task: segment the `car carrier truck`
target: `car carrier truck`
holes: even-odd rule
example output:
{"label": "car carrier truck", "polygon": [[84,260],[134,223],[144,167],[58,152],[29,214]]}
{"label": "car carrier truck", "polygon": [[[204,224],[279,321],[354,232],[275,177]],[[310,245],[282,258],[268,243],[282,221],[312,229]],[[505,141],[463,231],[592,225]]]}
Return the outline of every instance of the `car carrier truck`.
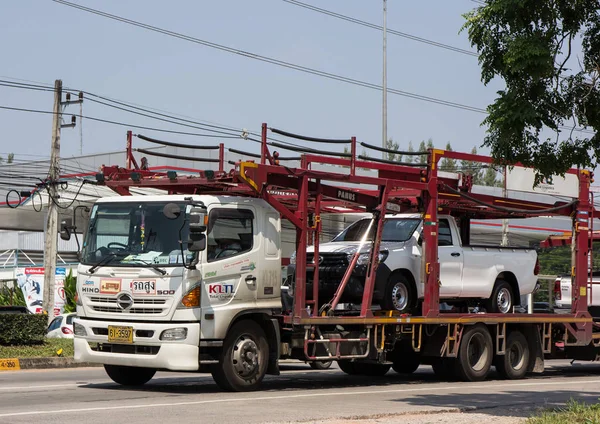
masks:
{"label": "car carrier truck", "polygon": [[[105,166],[95,182],[112,188],[120,197],[99,199],[91,209],[89,226],[85,233],[77,279],[77,318],[74,322],[75,360],[103,364],[110,378],[123,385],[144,385],[158,370],[210,372],[221,389],[239,391],[257,389],[266,374],[279,374],[279,360],[286,357],[309,362],[336,361],[343,372],[353,375],[383,375],[393,368],[396,373],[412,373],[421,364],[430,364],[438,377],[475,381],[485,379],[493,366],[503,378],[521,379],[531,372],[543,372],[545,358],[595,360],[600,352],[598,326],[587,311],[590,221],[598,214],[589,201],[590,171],[572,170],[567,174],[576,180],[576,194],[572,199],[550,204],[474,193],[469,175],[452,176],[439,172],[438,163],[443,158],[491,164],[487,157],[433,149],[418,153],[426,156],[425,164],[387,162],[356,155],[357,139],[333,140],[301,136],[263,126],[261,153],[256,161],[240,159],[227,173],[220,145],[219,170],[197,171],[192,175],[156,172],[136,166],[130,141],[127,147],[129,167]],[[440,311],[440,294],[444,289],[444,263],[439,242],[443,235],[440,219],[459,219],[462,244],[469,245],[469,219],[525,218],[542,215],[573,216],[575,248],[571,313],[560,315],[487,310],[471,303],[462,309]],[[420,239],[413,246],[419,253],[413,276],[420,300],[409,312],[374,306],[378,265],[382,262],[383,232],[394,214],[414,214],[423,232],[409,234]],[[371,214],[332,292],[323,298],[319,289],[324,287],[321,246],[322,214],[350,211]],[[285,218],[297,228],[292,302],[281,301],[281,221]],[[316,149],[292,147],[268,140],[268,131],[312,143],[348,143],[350,152],[342,157]],[[358,265],[364,268],[361,292],[350,308],[341,302]],[[530,289],[536,264],[534,255],[514,249],[514,258],[523,258],[525,284],[507,287]],[[294,149],[302,153],[299,167],[284,166],[272,146]],[[512,282],[508,273],[501,275],[510,260],[498,258],[495,282]],[[133,187],[165,190],[161,196],[130,196]],[[476,252],[488,266],[500,250],[493,246]],[[63,221],[60,236],[68,239],[74,231],[73,221]],[[463,273],[478,266],[476,256],[465,256]],[[374,169],[374,175],[359,175],[358,168]],[[479,280],[474,275],[467,283],[475,291]],[[364,148],[383,149],[360,142]],[[481,275],[482,286],[491,283]]]}

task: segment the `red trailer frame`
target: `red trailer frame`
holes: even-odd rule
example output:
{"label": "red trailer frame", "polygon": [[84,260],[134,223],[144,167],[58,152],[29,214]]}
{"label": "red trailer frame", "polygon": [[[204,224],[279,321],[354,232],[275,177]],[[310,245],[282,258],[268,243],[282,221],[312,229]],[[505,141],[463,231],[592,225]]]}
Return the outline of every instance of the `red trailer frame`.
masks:
{"label": "red trailer frame", "polygon": [[[594,175],[586,170],[571,169],[567,173],[578,176],[579,194],[577,199],[552,205],[472,193],[472,179],[467,176],[457,179],[439,176],[439,161],[445,158],[493,165],[493,159],[484,156],[434,149],[428,149],[426,164],[400,164],[383,160],[370,159],[357,154],[357,140],[353,137],[343,140],[329,140],[297,135],[272,128],[262,124],[260,162],[238,161],[230,171],[225,171],[224,146],[220,144],[218,171],[198,170],[196,175],[179,175],[175,172],[159,173],[139,168],[134,157],[130,131],[127,144],[127,168],[104,167],[96,180],[123,195],[129,194],[129,186],[165,189],[169,193],[202,194],[222,194],[262,198],[296,227],[296,270],[294,306],[291,314],[282,316],[282,323],[293,326],[313,326],[339,324],[384,325],[410,325],[413,338],[420,338],[422,324],[449,324],[449,339],[458,343],[461,325],[479,322],[501,326],[512,323],[542,324],[544,341],[550,340],[553,322],[565,326],[565,344],[583,346],[599,340],[600,333],[594,334],[595,324],[588,311],[588,259],[592,254],[590,236],[593,230],[593,219],[598,213],[590,200],[590,184]],[[573,268],[573,294],[571,315],[539,314],[467,314],[441,313],[439,307],[439,266],[437,246],[438,212],[465,218],[521,218],[550,215],[571,217],[573,221],[573,238],[575,249]],[[371,256],[359,315],[331,314],[340,295],[335,298],[328,310],[318,303],[318,266],[307,263],[306,247],[310,243],[314,245],[314,263],[318,263],[322,212],[334,213],[343,211],[373,212],[377,233],[370,251]],[[389,312],[373,314],[371,307],[382,227],[386,212],[408,212],[422,213],[424,221],[423,248],[423,261],[425,292],[421,316],[400,316]],[[350,145],[350,153],[341,158],[307,149],[308,153],[301,156],[300,167],[294,168],[281,165],[278,151],[271,152],[269,146],[282,147],[277,142],[269,142],[268,130],[280,135],[311,142],[344,142]],[[306,300],[306,271],[308,267],[314,268],[312,300]],[[341,283],[338,294],[343,290],[357,258],[357,253]],[[356,171],[361,168],[376,170],[378,176],[363,176]],[[332,165],[329,171],[313,170],[313,164]],[[314,343],[307,334],[305,350],[307,358],[316,359],[308,353],[308,343]],[[310,305],[315,313],[309,314],[306,307]]]}

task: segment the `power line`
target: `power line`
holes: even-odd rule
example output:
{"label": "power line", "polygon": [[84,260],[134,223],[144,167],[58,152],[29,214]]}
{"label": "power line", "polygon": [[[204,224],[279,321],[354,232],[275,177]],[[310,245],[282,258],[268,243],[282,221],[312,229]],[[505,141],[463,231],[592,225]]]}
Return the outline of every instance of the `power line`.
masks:
{"label": "power line", "polygon": [[[204,137],[235,138],[240,138],[240,136],[222,136],[213,134],[209,134],[195,133],[164,129],[142,126],[132,124],[109,120],[88,116],[83,116],[83,118],[104,123],[115,125],[123,126],[132,128],[143,129],[160,132],[184,135]],[[4,109],[9,110],[26,112],[44,114],[53,114],[55,112],[32,109],[24,108],[20,108],[5,106],[0,106],[0,109]]]}
{"label": "power line", "polygon": [[[198,44],[234,54],[268,63],[306,73],[315,75],[334,80],[379,91],[383,90],[380,85],[343,76],[299,65],[246,51],[233,48],[161,28],[94,9],[83,6],[63,0],[52,0],[55,2],[90,13],[158,33]],[[417,94],[396,89],[392,89],[388,88],[388,92],[402,96],[465,110],[482,113],[486,113],[485,109],[470,106],[437,98]]]}
{"label": "power line", "polygon": [[[284,2],[311,10],[353,23],[377,30],[382,31],[383,27],[375,24],[345,15],[321,8],[295,0],[283,0]],[[456,47],[434,41],[402,32],[387,28],[386,32],[397,36],[406,38],[415,41],[467,55],[478,57],[477,53],[469,50]]]}

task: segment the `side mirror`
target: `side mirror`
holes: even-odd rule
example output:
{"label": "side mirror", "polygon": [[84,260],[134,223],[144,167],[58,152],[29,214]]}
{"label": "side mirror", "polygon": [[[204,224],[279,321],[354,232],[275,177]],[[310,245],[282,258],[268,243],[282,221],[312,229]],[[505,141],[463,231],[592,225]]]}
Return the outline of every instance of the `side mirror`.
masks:
{"label": "side mirror", "polygon": [[174,203],[169,203],[165,205],[163,209],[163,213],[166,218],[171,220],[176,219],[180,216],[181,212],[181,210],[180,206]]}
{"label": "side mirror", "polygon": [[207,220],[208,216],[207,216],[205,208],[197,207],[192,207],[189,213],[189,229],[190,233],[204,233],[207,228]]}
{"label": "side mirror", "polygon": [[187,243],[188,245],[187,249],[191,252],[197,252],[202,251],[206,249],[206,235],[201,233],[190,233]]}
{"label": "side mirror", "polygon": [[60,235],[61,239],[66,241],[70,240],[71,236],[71,230],[73,227],[71,218],[65,218],[65,219],[61,221]]}

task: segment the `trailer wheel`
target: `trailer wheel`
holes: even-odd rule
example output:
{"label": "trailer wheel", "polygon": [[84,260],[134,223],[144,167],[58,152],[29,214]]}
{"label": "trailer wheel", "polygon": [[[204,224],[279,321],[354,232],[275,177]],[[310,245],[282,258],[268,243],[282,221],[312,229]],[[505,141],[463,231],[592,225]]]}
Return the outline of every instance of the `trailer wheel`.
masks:
{"label": "trailer wheel", "polygon": [[211,371],[213,378],[219,387],[228,391],[247,391],[256,390],[265,376],[269,358],[269,348],[265,333],[255,321],[245,320],[234,324],[224,342],[223,348],[219,362]]}
{"label": "trailer wheel", "polygon": [[104,365],[105,370],[109,377],[115,382],[121,385],[128,386],[139,386],[143,385],[152,379],[156,372],[157,369],[125,366],[109,365]]}
{"label": "trailer wheel", "polygon": [[393,362],[392,367],[395,372],[401,374],[411,374],[419,368],[421,360],[421,357],[419,353],[415,352],[413,348],[408,343],[402,342],[397,343],[390,359]]}
{"label": "trailer wheel", "polygon": [[309,363],[310,367],[316,370],[322,370],[329,369],[331,366],[333,361],[315,361]]}
{"label": "trailer wheel", "polygon": [[431,364],[434,374],[439,378],[443,380],[452,380],[456,379],[456,358],[439,358],[434,358]]}
{"label": "trailer wheel", "polygon": [[505,355],[499,356],[496,357],[495,366],[497,371],[503,378],[510,379],[520,379],[524,377],[527,371],[529,360],[529,346],[525,336],[519,331],[515,330],[510,332],[507,339]]}
{"label": "trailer wheel", "polygon": [[507,314],[511,312],[514,305],[514,301],[513,290],[509,283],[503,280],[497,280],[493,289],[491,298],[488,301],[487,308],[490,312]]}
{"label": "trailer wheel", "polygon": [[465,328],[461,339],[456,366],[457,375],[461,380],[468,381],[480,381],[485,379],[489,373],[493,357],[493,344],[491,336],[486,326],[482,324],[477,324],[472,326]]}
{"label": "trailer wheel", "polygon": [[395,310],[402,313],[408,313],[412,311],[416,302],[416,292],[408,278],[401,274],[396,274],[391,276],[386,285],[384,293],[384,297],[381,305],[384,310]]}

